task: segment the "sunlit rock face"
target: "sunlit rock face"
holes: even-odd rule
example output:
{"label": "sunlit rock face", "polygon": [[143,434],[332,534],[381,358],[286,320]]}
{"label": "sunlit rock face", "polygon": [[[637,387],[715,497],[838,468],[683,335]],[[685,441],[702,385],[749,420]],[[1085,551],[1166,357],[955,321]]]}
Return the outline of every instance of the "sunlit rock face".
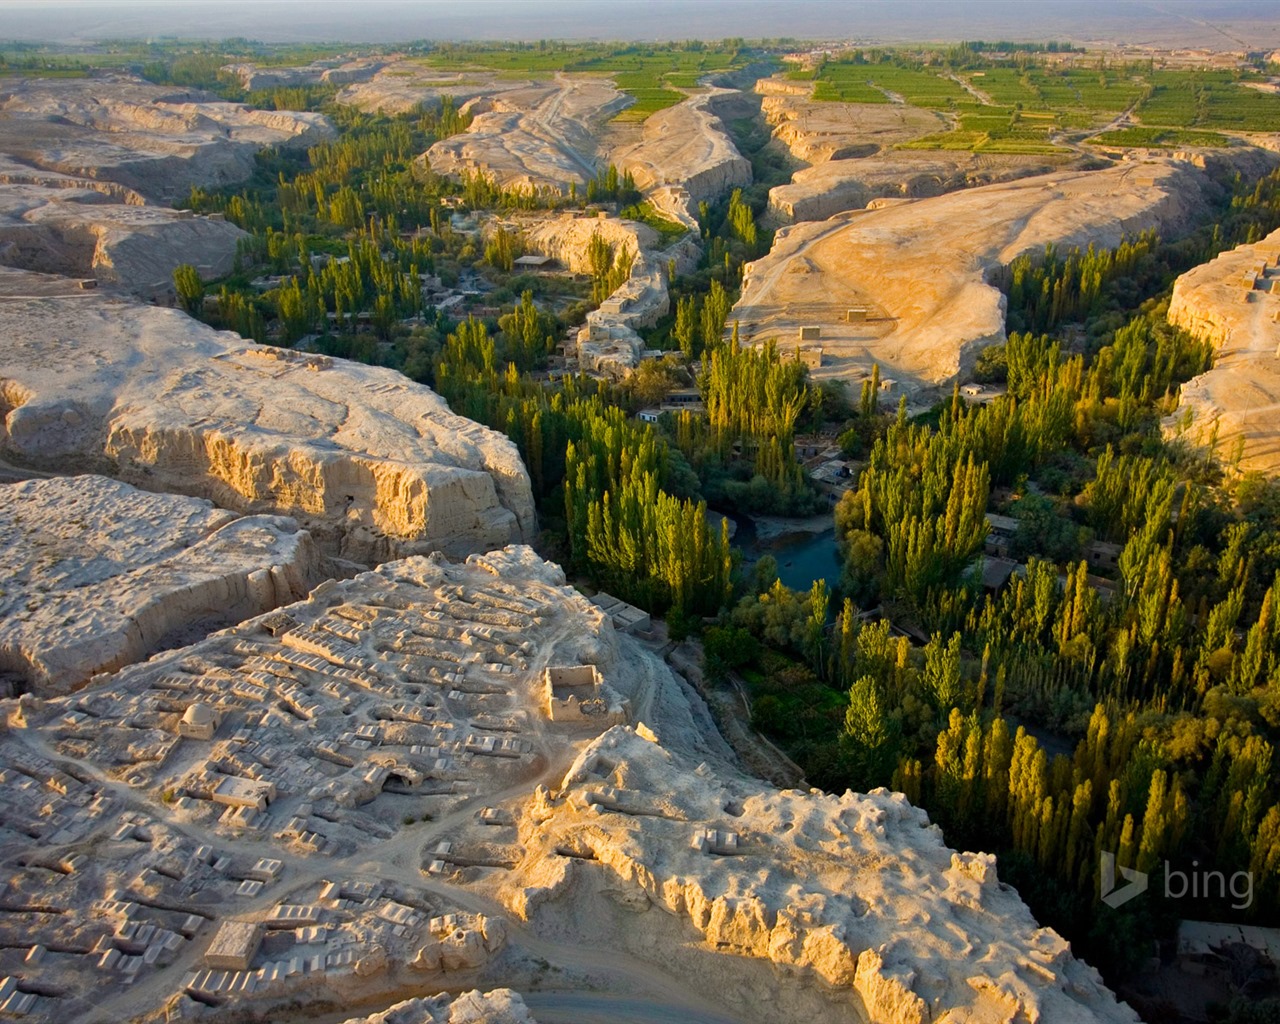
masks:
{"label": "sunlit rock face", "polygon": [[1280,350],[1280,291],[1280,232],[1274,232],[1257,243],[1239,246],[1180,276],[1175,283],[1168,313],[1169,322],[1214,345],[1213,368],[1181,385],[1179,409],[1164,422],[1167,434],[1183,434],[1199,445],[1214,443],[1240,471],[1273,474],[1280,466],[1280,423],[1275,414],[1280,401],[1280,369],[1276,355]]}
{"label": "sunlit rock face", "polygon": [[978,351],[1005,338],[1005,297],[990,279],[1022,254],[1038,256],[1049,243],[1061,250],[1114,247],[1150,228],[1174,237],[1187,228],[1221,190],[1209,173],[1192,161],[1163,158],[1122,163],[1104,170],[1040,175],[929,198],[872,201],[869,208],[781,228],[768,255],[747,265],[740,297],[731,315],[747,341],[777,339],[785,352],[795,345],[801,327],[817,327],[823,359],[817,377],[855,377],[879,363],[883,373],[908,386],[945,384],[971,367]]}
{"label": "sunlit rock face", "polygon": [[293,516],[328,552],[366,564],[402,554],[439,550],[457,556],[532,537],[536,522],[528,476],[515,447],[506,437],[450,412],[442,398],[393,371],[248,343],[235,334],[215,331],[176,311],[90,296],[0,300],[0,323],[8,342],[0,354],[0,454],[38,469],[97,471],[149,490],[200,496],[239,513]]}
{"label": "sunlit rock face", "polygon": [[103,477],[89,475],[31,480],[6,486],[0,515],[0,666],[19,677],[30,691],[40,695],[64,692],[84,684],[96,673],[109,672],[142,659],[166,643],[184,642],[192,630],[222,628],[305,596],[323,577],[323,563],[310,537],[293,520],[278,516],[239,516],[196,498],[152,494]]}

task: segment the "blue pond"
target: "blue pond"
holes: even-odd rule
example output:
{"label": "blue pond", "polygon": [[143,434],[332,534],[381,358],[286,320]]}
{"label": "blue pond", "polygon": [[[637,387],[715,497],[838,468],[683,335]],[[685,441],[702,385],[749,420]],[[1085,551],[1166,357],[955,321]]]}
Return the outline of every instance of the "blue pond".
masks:
{"label": "blue pond", "polygon": [[766,541],[758,541],[749,520],[739,520],[739,528],[733,543],[742,550],[746,563],[754,563],[765,555],[771,555],[778,562],[778,575],[783,584],[794,590],[808,591],[815,580],[824,578],[830,588],[838,583],[841,570],[833,528],[817,533],[791,533]]}

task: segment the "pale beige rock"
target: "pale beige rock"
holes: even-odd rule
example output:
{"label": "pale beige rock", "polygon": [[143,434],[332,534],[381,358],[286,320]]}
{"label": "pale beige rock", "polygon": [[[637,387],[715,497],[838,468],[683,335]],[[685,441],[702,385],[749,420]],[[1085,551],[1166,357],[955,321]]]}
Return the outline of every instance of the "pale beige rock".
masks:
{"label": "pale beige rock", "polygon": [[196,265],[206,279],[231,272],[238,243],[245,234],[230,223],[146,204],[150,201],[171,202],[185,196],[193,186],[216,187],[244,180],[254,171],[254,154],[266,146],[309,146],[332,135],[331,125],[319,114],[259,110],[220,101],[197,91],[160,88],[122,74],[91,79],[4,79],[0,89],[0,263],[26,269],[65,274],[120,286],[149,298],[172,293],[172,271],[183,262]]}
{"label": "pale beige rock", "polygon": [[939,113],[899,103],[869,104],[811,101],[807,84],[764,78],[756,84],[756,92],[763,94],[761,113],[773,127],[774,145],[782,145],[800,166],[789,183],[771,188],[764,222],[774,225],[827,218],[846,210],[862,208],[873,199],[887,197],[925,197],[1042,172],[1073,158],[1070,153],[1059,157],[997,155],[901,149],[897,146],[950,127]]}
{"label": "pale beige rock", "polygon": [[424,156],[426,163],[437,173],[458,177],[468,173],[482,173],[503,187],[548,188],[566,195],[575,183],[580,190],[597,174],[598,138],[606,121],[627,105],[628,100],[609,80],[596,76],[574,76],[558,73],[553,82],[540,82],[523,89],[500,92],[487,98],[482,112],[477,112],[467,132],[435,142]]}
{"label": "pale beige rock", "polygon": [[[109,935],[92,968],[58,955],[23,967],[30,983],[51,994],[30,1010],[34,1022],[162,1019],[165,1004],[196,1011],[192,993],[220,999],[229,1013],[272,1016],[281,1006],[391,999],[406,991],[532,983],[550,978],[587,1013],[606,1013],[614,997],[657,1019],[726,1018],[746,1024],[891,1021],[1136,1021],[1055,933],[1038,927],[1014,891],[998,883],[992,857],[950,851],[922,812],[887,791],[839,796],[776,790],[739,772],[696,697],[641,643],[614,630],[608,618],[527,547],[511,547],[451,565],[440,556],[408,559],[317,588],[307,599],[151,660],[69,697],[10,702],[0,747],[6,806],[0,837],[9,904],[60,908],[33,918],[24,933],[44,948],[90,948]],[[590,667],[627,702],[646,730],[552,721],[540,705],[546,667]],[[201,937],[226,919],[263,923],[268,938],[239,973],[201,970]],[[213,738],[183,731],[191,705],[204,705],[218,724]],[[490,1005],[481,998],[441,1019],[483,1021]]]}
{"label": "pale beige rock", "polygon": [[645,224],[617,218],[568,214],[533,220],[522,229],[525,243],[532,250],[552,257],[576,273],[591,273],[590,245],[597,237],[612,247],[616,255],[626,252],[634,256],[630,276],[596,309],[591,311],[577,336],[578,366],[586,372],[624,377],[639,363],[646,346],[637,329],[651,326],[671,310],[666,269],[673,262],[679,272],[688,272],[696,265],[701,253],[696,234],[686,234],[664,250],[658,250],[659,235]]}
{"label": "pale beige rock", "polygon": [[0,185],[0,262],[15,267],[82,278],[92,278],[102,284],[117,285],[143,296],[154,297],[173,293],[173,271],[179,264],[192,263],[207,280],[232,271],[239,242],[246,234],[231,223],[162,207],[108,202],[100,191],[73,187],[60,188],[26,184]]}
{"label": "pale beige rock", "polygon": [[537,1024],[519,994],[508,989],[497,989],[489,992],[471,991],[455,996],[444,994],[427,998],[414,999],[399,1003],[385,1011],[359,1018],[351,1018],[344,1024]]}
{"label": "pale beige rock", "polygon": [[271,516],[240,517],[200,499],[151,494],[103,477],[82,476],[15,483],[4,487],[0,515],[0,666],[23,677],[30,690],[40,695],[65,692],[86,682],[91,676],[141,660],[191,627],[221,628],[301,598],[320,580],[321,561],[308,534],[287,518]]}
{"label": "pale beige rock", "polygon": [[117,183],[154,201],[171,202],[185,195],[192,186],[216,187],[241,181],[253,172],[255,152],[266,146],[310,146],[334,134],[326,118],[314,113],[258,110],[218,100],[200,91],[152,85],[124,74],[87,79],[11,78],[0,82],[0,149],[14,162],[35,169]]}
{"label": "pale beige rock", "polygon": [[249,91],[323,84],[345,85],[368,81],[387,64],[386,60],[378,58],[359,58],[354,60],[321,60],[305,66],[277,66],[261,67],[250,62],[226,65],[220,70],[236,76],[244,89]]}
{"label": "pale beige rock", "polygon": [[634,221],[591,215],[564,214],[533,222],[524,228],[523,234],[528,247],[538,253],[552,257],[575,273],[591,273],[590,245],[593,237],[598,237],[619,252],[624,249],[634,254],[647,249],[657,249],[658,234],[646,225]]}
{"label": "pale beige rock", "polygon": [[[872,363],[907,390],[953,379],[970,365],[980,347],[1004,340],[1004,297],[986,278],[1023,253],[1038,254],[1050,242],[1061,248],[1112,247],[1150,227],[1174,236],[1204,210],[1207,197],[1217,189],[1207,174],[1189,162],[1166,160],[1122,164],[1105,170],[1040,176],[913,201],[878,201],[875,208],[784,228],[777,233],[771,253],[747,266],[741,296],[729,319],[740,322],[742,339],[753,343],[775,338],[785,353],[794,350],[800,326],[818,326],[824,361],[816,377],[850,377],[869,371]],[[848,322],[848,309],[867,309],[867,321]]]}
{"label": "pale beige rock", "polygon": [[[800,1019],[817,1004],[801,999],[801,991],[824,1002],[819,1019],[861,1021],[1081,1020],[1137,1021],[1136,1015],[1107,992],[1095,970],[1071,958],[1068,944],[1051,930],[1039,928],[1014,891],[999,884],[991,856],[953,853],[921,810],[885,790],[841,797],[773,790],[704,769],[625,727],[614,727],[581,753],[555,794],[537,794],[520,829],[526,857],[503,892],[511,908],[538,923],[556,901],[569,901],[584,921],[592,917],[589,877],[643,896],[699,931],[705,946],[685,945],[671,965],[696,984],[713,985],[727,1012],[754,1020],[752,997],[698,955],[699,948],[772,964],[776,971],[771,1010],[777,1020]],[[643,914],[624,929],[640,933],[661,923]],[[572,851],[574,871],[555,861],[554,850]]]}
{"label": "pale beige rock", "polygon": [[505,437],[451,413],[442,398],[393,371],[248,343],[237,335],[216,332],[178,312],[89,296],[0,301],[0,329],[8,340],[0,354],[0,454],[41,469],[92,468],[146,488],[198,495],[240,512],[290,514],[304,524],[329,551],[361,563],[398,553],[438,550],[460,555],[532,536],[536,528],[529,479],[515,447]]}
{"label": "pale beige rock", "polygon": [[[700,200],[711,200],[733,187],[750,185],[752,178],[751,165],[738,151],[714,109],[716,98],[729,90],[710,89],[652,115],[644,121],[641,141],[614,151],[610,158],[622,172],[630,172],[640,190],[669,199],[660,206],[667,213],[678,207],[686,219]],[[671,196],[665,190],[681,190],[683,196]]]}
{"label": "pale beige rock", "polygon": [[776,93],[771,90],[772,80],[763,80],[756,85],[756,91],[763,94],[760,113],[773,128],[773,137],[787,149],[792,157],[807,164],[871,156],[885,148],[946,129],[947,123],[941,114],[902,104],[868,104],[814,101],[806,93]]}
{"label": "pale beige rock", "polygon": [[1042,173],[1063,162],[1067,158],[988,155],[927,151],[893,150],[854,159],[837,159],[795,171],[790,183],[771,188],[764,223],[775,225],[807,220],[822,220],[842,211],[862,208],[879,198],[921,198]]}
{"label": "pale beige rock", "polygon": [[436,108],[444,97],[450,97],[458,107],[503,93],[528,89],[536,84],[532,81],[502,77],[485,70],[456,71],[429,67],[415,60],[394,60],[375,73],[369,80],[351,84],[338,93],[337,101],[370,113],[406,114],[423,104]]}
{"label": "pale beige rock", "polygon": [[[1213,368],[1181,385],[1179,409],[1165,421],[1166,432],[1184,434],[1195,443],[1204,445],[1215,439],[1220,457],[1243,471],[1259,471],[1271,474],[1280,468],[1280,346],[1280,291],[1272,293],[1272,283],[1280,281],[1280,230],[1256,244],[1239,246],[1180,276],[1175,283],[1168,313],[1169,322],[1214,345]],[[1253,275],[1265,263],[1261,274]]]}

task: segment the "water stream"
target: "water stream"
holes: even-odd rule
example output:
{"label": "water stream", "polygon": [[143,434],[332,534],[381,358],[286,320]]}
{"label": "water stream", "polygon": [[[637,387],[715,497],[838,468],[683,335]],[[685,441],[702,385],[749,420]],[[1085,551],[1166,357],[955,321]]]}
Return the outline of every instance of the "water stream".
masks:
{"label": "water stream", "polygon": [[834,587],[839,581],[841,566],[836,548],[834,527],[816,533],[801,531],[786,532],[766,539],[760,539],[751,520],[745,517],[735,517],[738,527],[733,542],[743,553],[745,564],[751,565],[767,554],[773,556],[778,564],[778,575],[783,584],[794,590],[807,592],[816,579],[825,579],[829,587]]}

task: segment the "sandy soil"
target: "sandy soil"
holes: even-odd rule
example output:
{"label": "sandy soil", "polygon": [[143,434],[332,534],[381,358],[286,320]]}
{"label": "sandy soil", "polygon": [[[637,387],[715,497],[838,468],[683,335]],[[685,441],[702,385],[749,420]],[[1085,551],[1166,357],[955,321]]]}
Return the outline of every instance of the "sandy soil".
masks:
{"label": "sandy soil", "polygon": [[[1166,159],[1123,163],[1106,170],[1037,176],[921,200],[878,201],[873,209],[842,214],[825,221],[800,224],[778,231],[771,253],[747,267],[741,296],[731,315],[747,341],[777,340],[785,352],[794,348],[801,326],[818,327],[820,336],[805,347],[822,347],[822,365],[814,376],[858,380],[879,362],[887,399],[896,403],[898,392],[946,382],[962,373],[981,347],[1004,339],[1004,296],[986,280],[989,273],[1024,253],[1039,253],[1048,242],[1064,247],[1111,246],[1150,227],[1174,234],[1204,208],[1205,197],[1215,186],[1193,163]],[[848,309],[865,310],[865,319],[849,321]]]}
{"label": "sandy soil", "polygon": [[[1273,285],[1280,287],[1280,232],[1275,232],[1257,244],[1240,246],[1182,275],[1175,284],[1168,317],[1171,322],[1216,345],[1213,368],[1181,386],[1179,408],[1165,423],[1172,434],[1184,433],[1196,443],[1207,444],[1215,438],[1220,458],[1242,470],[1274,474],[1280,467],[1280,403],[1280,292],[1272,292]],[[1266,264],[1254,282],[1245,277]]]}

